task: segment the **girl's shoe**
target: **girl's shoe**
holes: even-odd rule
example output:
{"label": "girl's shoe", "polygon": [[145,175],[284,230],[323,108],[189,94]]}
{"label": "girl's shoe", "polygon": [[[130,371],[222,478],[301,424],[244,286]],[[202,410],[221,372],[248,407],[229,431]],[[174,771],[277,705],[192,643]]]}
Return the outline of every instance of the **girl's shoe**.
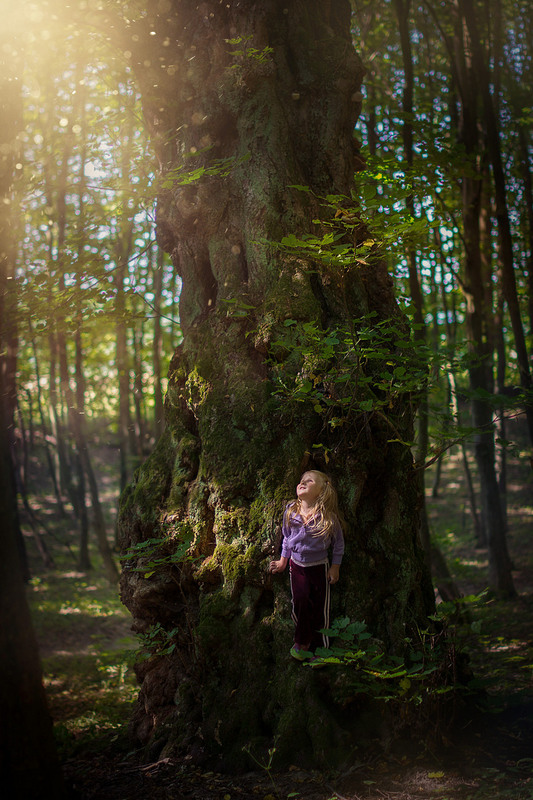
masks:
{"label": "girl's shoe", "polygon": [[290,656],[299,661],[305,661],[313,657],[313,653],[306,650],[302,650],[295,644],[290,650]]}

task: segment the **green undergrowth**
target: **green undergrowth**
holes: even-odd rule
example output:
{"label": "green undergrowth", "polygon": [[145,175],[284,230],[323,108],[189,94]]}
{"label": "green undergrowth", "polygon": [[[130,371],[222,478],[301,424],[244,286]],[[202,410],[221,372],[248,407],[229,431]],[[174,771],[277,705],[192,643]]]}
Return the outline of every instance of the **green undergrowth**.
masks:
{"label": "green undergrowth", "polygon": [[515,600],[497,600],[488,596],[484,602],[476,604],[471,610],[472,620],[477,632],[474,636],[468,637],[464,644],[464,650],[468,654],[472,671],[481,677],[486,687],[486,708],[497,710],[511,704],[518,704],[525,698],[533,698],[533,646],[531,622],[533,615],[533,595],[518,596]]}
{"label": "green undergrowth", "polygon": [[[115,590],[100,578],[69,571],[57,571],[32,579],[28,592],[34,624],[41,649],[45,685],[61,755],[66,758],[89,750],[131,748],[125,733],[138,690],[133,671],[139,641],[129,631],[130,619]],[[533,598],[520,598],[515,602],[497,600],[486,595],[461,602],[458,611],[468,611],[469,621],[460,623],[455,632],[457,643],[468,655],[472,669],[483,689],[483,711],[498,711],[511,701],[516,702],[530,690],[533,665],[533,643],[526,633],[530,627]],[[416,670],[407,676],[402,666],[398,674],[399,695],[405,694],[406,680],[417,681]],[[383,674],[377,682],[390,685],[391,674]],[[449,620],[454,614],[448,609]]]}
{"label": "green undergrowth", "polygon": [[[476,541],[462,473],[460,454],[452,454],[446,461],[437,498],[432,496],[429,488],[427,497],[432,537],[443,554],[457,589],[462,597],[477,596],[476,603],[461,602],[469,619],[467,635],[463,623],[461,647],[468,656],[472,671],[486,687],[486,703],[488,708],[500,709],[510,704],[520,703],[524,697],[533,697],[533,645],[531,620],[533,616],[533,549],[531,545],[531,472],[525,463],[511,463],[513,493],[508,495],[509,511],[508,547],[513,566],[513,578],[517,596],[510,599],[497,598],[488,588],[488,555],[486,547]],[[430,475],[426,485],[431,486]]]}
{"label": "green undergrowth", "polygon": [[[126,733],[138,690],[132,668],[140,643],[130,632],[131,617],[122,605],[117,591],[102,578],[97,556],[91,553],[96,569],[86,576],[73,569],[73,558],[54,541],[55,570],[44,572],[35,553],[30,553],[34,577],[27,589],[43,663],[44,681],[62,760],[76,758],[92,753],[128,753],[133,747]],[[491,755],[490,733],[502,724],[497,712],[519,711],[521,703],[532,705],[533,639],[530,631],[533,606],[533,549],[531,545],[531,479],[522,466],[520,475],[512,473],[513,485],[520,489],[509,496],[510,530],[509,543],[518,595],[514,600],[502,600],[487,594],[487,554],[474,540],[460,461],[452,451],[444,468],[438,497],[428,497],[432,535],[444,555],[461,594],[478,597],[476,601],[464,601],[457,610],[467,614],[456,629],[457,645],[468,655],[470,668],[479,682],[479,708],[484,722],[478,738],[470,743]],[[445,772],[443,779],[431,777],[432,787],[423,797],[439,800],[521,800],[533,796],[531,788],[532,759],[523,752],[503,763],[475,766],[471,781],[459,791],[451,787],[446,767],[435,766],[435,775]],[[415,673],[398,676],[398,688],[407,687],[414,698],[420,683]],[[378,770],[368,772],[365,792],[382,786]],[[520,746],[522,733],[512,720],[501,735],[514,737]],[[379,675],[367,678],[388,691],[391,678]],[[431,495],[431,474],[427,477],[428,495]],[[336,671],[332,665],[323,674]],[[465,765],[471,756],[465,751]]]}
{"label": "green undergrowth", "polygon": [[101,578],[96,557],[95,570],[88,575],[74,571],[65,565],[33,577],[27,589],[34,627],[39,645],[43,670],[43,679],[61,758],[68,758],[79,752],[128,746],[125,733],[138,690],[133,669],[138,641],[130,632],[131,618],[121,602],[117,590]]}

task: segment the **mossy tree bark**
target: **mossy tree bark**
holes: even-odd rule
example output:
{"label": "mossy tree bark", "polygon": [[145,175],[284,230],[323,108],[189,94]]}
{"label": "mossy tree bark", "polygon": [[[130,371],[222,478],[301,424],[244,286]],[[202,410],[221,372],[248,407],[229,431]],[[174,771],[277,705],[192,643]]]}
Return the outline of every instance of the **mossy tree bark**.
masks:
{"label": "mossy tree bark", "polygon": [[[274,247],[283,237],[330,230],[315,221],[325,213],[318,198],[331,194],[350,196],[359,159],[352,132],[360,107],[363,69],[350,40],[350,4],[341,0],[265,0],[242,3],[184,1],[146,4],[147,15],[132,25],[128,41],[166,183],[160,194],[157,219],[159,243],[169,252],[182,280],[180,315],[184,338],[172,361],[166,403],[166,427],[155,450],[122,497],[120,523],[122,550],[164,536],[169,559],[182,538],[192,534],[191,561],[150,567],[150,556],[126,559],[121,591],[140,631],[175,649],[137,666],[142,688],[133,726],[140,740],[200,757],[222,760],[227,766],[245,763],[242,746],[276,745],[279,759],[323,765],[342,757],[357,731],[356,705],[325,671],[321,675],[290,662],[288,651],[292,641],[287,577],[270,577],[267,564],[278,548],[282,511],[303,468],[326,468],[336,481],[348,527],[347,553],[334,600],[336,611],[362,621],[391,649],[399,649],[410,626],[424,624],[434,599],[417,538],[420,501],[409,448],[400,442],[412,437],[412,411],[408,402],[392,404],[388,412],[362,412],[356,398],[338,427],[329,426],[312,402],[294,402],[274,392],[281,374],[297,385],[314,369],[299,356],[305,323],[326,331],[351,328],[353,319],[375,311],[377,322],[391,318],[404,325],[384,266],[378,260],[335,268]],[[341,358],[332,351],[322,355],[322,366]],[[209,168],[226,159],[224,173],[210,174]],[[186,173],[207,168],[193,183]]]}

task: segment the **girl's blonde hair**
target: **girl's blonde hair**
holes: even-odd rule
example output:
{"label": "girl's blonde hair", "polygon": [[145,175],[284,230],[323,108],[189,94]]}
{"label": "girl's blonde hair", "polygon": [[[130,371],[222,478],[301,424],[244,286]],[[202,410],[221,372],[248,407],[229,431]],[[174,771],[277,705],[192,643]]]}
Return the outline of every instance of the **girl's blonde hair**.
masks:
{"label": "girl's blonde hair", "polygon": [[[327,539],[331,537],[333,533],[333,529],[336,523],[342,524],[342,518],[339,511],[337,493],[329,477],[323,472],[316,470],[308,470],[302,475],[311,474],[318,477],[321,482],[322,486],[321,490],[313,507],[313,515],[310,521],[315,529],[311,535]],[[287,512],[289,520],[295,514],[300,512],[300,500],[297,499],[288,505]]]}

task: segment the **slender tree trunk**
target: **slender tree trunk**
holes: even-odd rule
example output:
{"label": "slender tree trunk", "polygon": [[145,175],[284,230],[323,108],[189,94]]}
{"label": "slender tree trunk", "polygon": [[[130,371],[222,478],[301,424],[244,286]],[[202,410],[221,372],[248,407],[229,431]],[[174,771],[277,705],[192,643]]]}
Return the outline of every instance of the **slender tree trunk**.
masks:
{"label": "slender tree trunk", "polygon": [[[84,427],[84,413],[80,412],[77,405],[75,395],[71,388],[66,357],[66,346],[60,349],[60,368],[63,378],[63,389],[68,412],[68,418],[70,430],[73,436],[82,473],[85,473],[88,481],[94,525],[98,548],[102,558],[105,575],[111,584],[117,584],[119,576],[107,537],[106,526],[103,510],[100,502],[99,489],[89,453]],[[83,508],[85,505],[85,498],[83,498]],[[80,478],[83,482],[83,474]],[[78,508],[78,519],[80,509]]]}
{"label": "slender tree trunk", "polygon": [[501,399],[496,426],[497,438],[500,442],[497,453],[497,466],[498,482],[505,524],[507,529],[507,451],[505,442],[507,438],[506,429],[506,414],[505,401],[506,391],[505,380],[507,363],[506,352],[506,346],[504,334],[504,302],[503,293],[500,285],[499,289],[494,324],[497,360],[496,371],[496,390]]}
{"label": "slender tree trunk", "polygon": [[520,157],[521,163],[521,172],[524,184],[524,197],[527,221],[528,263],[528,306],[529,330],[533,335],[533,183],[529,153],[528,138],[527,134],[522,125],[520,125],[519,130]]}
{"label": "slender tree trunk", "polygon": [[[92,565],[89,548],[89,517],[86,499],[86,490],[85,473],[81,454],[77,451],[75,457],[75,466],[77,477],[78,514],[79,530],[79,545],[78,566],[81,572],[86,572],[92,570]],[[82,406],[82,409],[77,408],[76,413],[81,414],[85,413]]]}
{"label": "slender tree trunk", "polygon": [[[77,68],[77,90],[74,111],[82,130],[83,142],[81,149],[78,179],[78,210],[76,220],[78,248],[76,301],[77,305],[76,326],[74,334],[75,356],[75,395],[77,415],[85,417],[85,398],[86,384],[83,361],[83,337],[82,332],[83,320],[82,277],[85,261],[86,227],[85,200],[86,184],[85,169],[87,157],[86,152],[86,91],[83,79],[83,65],[80,59]],[[86,486],[81,454],[77,450],[75,461],[77,477],[79,532],[79,569],[84,572],[90,571],[92,567],[89,549],[89,518],[86,500]]]}
{"label": "slender tree trunk", "polygon": [[[461,440],[461,449],[463,469],[474,530],[476,541],[479,546],[487,544],[487,541],[484,527],[478,513],[476,495],[470,467],[468,454],[464,440]],[[447,375],[450,390],[451,404],[453,416],[457,427],[461,424],[459,408],[457,400],[457,389],[455,375],[450,364],[449,364]]]}
{"label": "slender tree trunk", "polygon": [[142,320],[135,320],[132,330],[133,352],[133,395],[135,414],[135,442],[136,446],[135,450],[137,462],[141,463],[144,453],[145,427],[145,421],[143,415],[143,396],[144,392],[143,383],[143,368],[142,355],[144,346],[143,325]]}
{"label": "slender tree trunk", "polygon": [[35,338],[33,334],[31,318],[28,318],[28,328],[31,339],[37,392],[37,405],[42,437],[42,446],[44,450],[49,473],[59,513],[63,519],[66,515],[61,494],[57,475],[58,475],[48,441],[48,426],[44,410],[44,405],[42,395],[39,360]]}
{"label": "slender tree trunk", "polygon": [[[402,110],[404,117],[402,128],[404,155],[408,172],[413,168],[413,121],[414,75],[409,25],[409,15],[411,0],[393,0],[399,27],[404,73],[404,81]],[[426,341],[426,335],[424,319],[424,304],[417,262],[417,254],[414,245],[410,243],[407,254],[409,274],[409,290],[414,309],[415,331],[415,340],[423,345]],[[417,463],[421,465],[425,462],[429,445],[429,411],[427,389],[422,389],[418,408],[417,425],[418,436],[416,458]],[[431,546],[429,524],[425,499],[425,469],[418,469],[420,494],[423,500],[420,518],[420,535],[428,565],[431,566]],[[414,220],[416,216],[414,198],[411,193],[406,200],[406,207]]]}
{"label": "slender tree trunk", "polygon": [[[17,464],[17,469],[21,482],[25,485],[28,478],[29,451],[29,435],[20,402],[20,397],[17,398],[16,421],[18,424],[20,443],[19,451],[21,456]],[[29,413],[31,419],[31,396],[30,392],[24,392],[28,401]]]}
{"label": "slender tree trunk", "polygon": [[[479,546],[486,545],[486,535],[477,508],[476,495],[469,463],[469,459],[465,443],[462,439],[460,444],[461,450],[463,467],[475,537]],[[452,293],[452,305],[450,309],[444,285],[441,281],[441,300],[444,311],[444,317],[446,321],[447,343],[450,352],[454,352],[456,348],[457,336],[457,316]],[[453,420],[457,428],[461,428],[461,424],[456,377],[451,362],[447,367],[448,403]],[[439,250],[442,254],[442,245],[438,231],[434,231]],[[444,264],[441,265],[444,271]]]}
{"label": "slender tree trunk", "polygon": [[120,147],[121,168],[124,187],[124,195],[119,223],[116,233],[115,257],[116,255],[115,282],[116,298],[115,302],[116,324],[116,365],[118,376],[119,400],[119,438],[120,460],[120,492],[125,488],[131,472],[130,459],[136,451],[135,431],[132,423],[130,401],[130,356],[128,350],[128,332],[125,281],[128,273],[133,243],[133,226],[131,218],[131,211],[128,205],[129,194],[126,188],[130,170],[131,147],[133,134],[131,128],[131,117],[127,116],[128,125],[121,138]]}
{"label": "slender tree trunk", "polygon": [[[49,225],[48,238],[49,270],[48,282],[49,316],[48,323],[48,337],[50,365],[49,370],[49,399],[52,434],[55,440],[60,491],[65,493],[72,505],[76,518],[78,518],[78,498],[73,479],[73,468],[63,406],[64,384],[69,379],[61,365],[62,354],[66,347],[62,302],[57,299],[58,287],[64,286],[60,257],[64,247],[66,219],[66,191],[69,151],[68,147],[64,147],[57,185],[57,198],[54,189],[54,180],[48,163],[44,164],[45,184],[48,207],[56,210],[56,227],[52,221]],[[57,236],[54,240],[54,228],[57,228]]]}
{"label": "slender tree trunk", "polygon": [[118,377],[119,395],[119,439],[120,461],[120,491],[122,492],[128,482],[131,432],[132,431],[130,401],[130,376],[129,359],[127,343],[127,332],[124,285],[125,271],[127,262],[121,261],[115,270],[116,306],[116,364]]}
{"label": "slender tree trunk", "polygon": [[[76,407],[76,396],[71,392],[70,383],[69,357],[67,351],[67,332],[63,301],[56,305],[56,333],[60,391],[67,409],[67,428],[71,438],[68,444],[71,468],[66,478],[68,491],[80,529],[80,539],[82,548],[84,548],[83,540],[87,533],[87,512],[85,502],[85,492],[83,472],[79,455],[71,451],[71,441],[76,438],[72,426],[73,411]],[[65,272],[65,248],[67,229],[67,181],[71,148],[70,139],[66,139],[57,186],[56,204],[57,212],[57,281],[61,297],[66,297]],[[80,364],[78,360],[81,356],[81,342],[78,330],[74,335],[76,369],[75,378],[81,382],[77,387],[78,392],[84,393],[84,378],[79,373]],[[82,553],[79,558],[84,560],[86,553]]]}
{"label": "slender tree trunk", "polygon": [[511,565],[507,550],[505,525],[495,469],[495,453],[492,404],[485,398],[494,391],[492,350],[487,346],[490,340],[487,330],[486,315],[491,312],[485,306],[485,287],[481,266],[479,227],[479,186],[467,177],[464,181],[464,224],[467,247],[465,262],[465,280],[469,288],[467,300],[467,322],[474,361],[469,369],[471,393],[472,423],[477,430],[474,441],[476,461],[481,485],[481,505],[483,526],[486,533],[489,552],[489,584],[500,595],[513,596],[515,592],[511,572]]}
{"label": "slender tree trunk", "polygon": [[112,550],[107,537],[107,529],[103,509],[99,497],[99,489],[82,428],[84,420],[78,420],[77,427],[78,444],[82,465],[87,476],[97,543],[99,552],[102,558],[105,576],[111,585],[118,584],[119,574],[113,558]]}
{"label": "slender tree trunk", "polygon": [[100,500],[99,488],[88,449],[84,427],[84,415],[77,410],[74,394],[67,380],[65,387],[67,405],[69,410],[69,418],[70,428],[73,434],[82,469],[87,477],[97,543],[99,552],[101,556],[105,575],[109,582],[113,585],[118,582],[119,576],[113,557],[112,552],[107,536],[106,526],[104,514]]}
{"label": "slender tree trunk", "polygon": [[366,118],[367,136],[369,152],[371,156],[375,156],[377,151],[378,144],[377,123],[375,108],[374,92],[372,88],[372,77],[370,80],[370,85],[368,101],[368,112]]}
{"label": "slender tree trunk", "polygon": [[57,387],[57,351],[55,331],[55,324],[51,316],[48,320],[49,371],[48,380],[48,414],[50,422],[51,439],[54,445],[54,483],[58,485],[58,492],[61,497],[65,489],[65,482],[64,477],[69,471],[65,463],[66,459],[62,429],[58,408],[59,398]]}
{"label": "slender tree trunk", "polygon": [[448,602],[456,600],[460,598],[461,594],[450,572],[447,564],[442,552],[434,542],[431,546],[431,558],[434,581],[440,596],[444,602]]}
{"label": "slender tree trunk", "polygon": [[[34,396],[31,390],[26,387],[24,391],[28,410],[28,419],[26,429],[27,435],[26,439],[25,466],[25,471],[27,472],[28,459],[29,455],[29,450],[33,450],[35,447],[35,425],[34,402]],[[21,416],[23,416],[20,406],[20,399],[19,397],[18,407],[18,411]]]}
{"label": "slender tree trunk", "polygon": [[494,434],[491,403],[486,399],[494,390],[493,365],[493,352],[489,320],[493,310],[488,304],[481,235],[483,174],[479,153],[479,122],[477,106],[477,76],[469,57],[467,30],[462,15],[458,13],[455,46],[457,75],[460,82],[461,104],[460,134],[472,169],[462,180],[462,197],[465,252],[465,268],[464,290],[466,297],[466,316],[467,332],[472,359],[469,371],[471,398],[472,422],[477,431],[474,440],[475,457],[480,480],[481,512],[489,553],[489,584],[494,591],[503,596],[513,596],[515,592],[511,571],[511,564],[507,549],[505,525],[496,476]]}
{"label": "slender tree trunk", "polygon": [[32,531],[33,538],[37,549],[42,560],[45,569],[52,569],[55,565],[54,560],[48,548],[45,540],[41,536],[34,512],[30,505],[27,490],[26,483],[28,472],[27,468],[28,458],[28,446],[25,425],[22,413],[19,404],[17,408],[20,433],[20,440],[21,444],[19,450],[22,450],[22,460],[15,455],[12,455],[15,479],[16,496],[20,498]]}

